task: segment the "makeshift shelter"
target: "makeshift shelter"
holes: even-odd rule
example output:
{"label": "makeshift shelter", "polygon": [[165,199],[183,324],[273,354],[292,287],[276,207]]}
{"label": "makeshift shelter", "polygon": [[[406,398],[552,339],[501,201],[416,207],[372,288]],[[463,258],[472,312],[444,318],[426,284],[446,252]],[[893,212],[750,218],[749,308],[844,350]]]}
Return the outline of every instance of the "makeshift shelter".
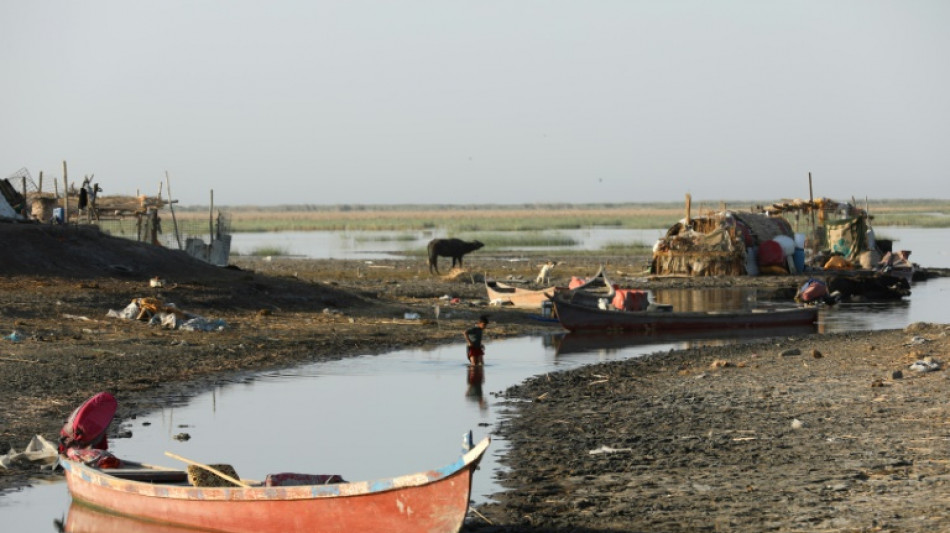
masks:
{"label": "makeshift shelter", "polygon": [[0,181],[0,218],[9,219],[17,219],[22,218],[19,213],[23,206],[23,197],[6,178]]}
{"label": "makeshift shelter", "polygon": [[725,211],[714,215],[684,219],[673,225],[655,245],[652,270],[655,274],[699,276],[740,275],[754,272],[755,257],[754,252],[761,243],[772,240],[778,236],[794,237],[791,227],[784,218],[746,212]]}

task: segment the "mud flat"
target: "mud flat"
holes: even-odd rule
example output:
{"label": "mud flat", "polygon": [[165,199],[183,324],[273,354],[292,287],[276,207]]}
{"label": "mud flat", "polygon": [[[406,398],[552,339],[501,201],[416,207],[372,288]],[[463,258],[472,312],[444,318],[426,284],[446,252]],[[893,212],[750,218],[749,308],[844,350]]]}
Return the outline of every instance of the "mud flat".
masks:
{"label": "mud flat", "polygon": [[538,376],[507,391],[512,411],[498,431],[511,442],[501,483],[509,490],[478,510],[485,517],[472,522],[470,531],[742,531],[947,531],[950,526],[950,406],[946,400],[950,381],[945,370],[922,372],[909,368],[919,360],[947,361],[950,344],[947,325],[912,324],[906,330],[807,336],[744,345],[684,350]]}

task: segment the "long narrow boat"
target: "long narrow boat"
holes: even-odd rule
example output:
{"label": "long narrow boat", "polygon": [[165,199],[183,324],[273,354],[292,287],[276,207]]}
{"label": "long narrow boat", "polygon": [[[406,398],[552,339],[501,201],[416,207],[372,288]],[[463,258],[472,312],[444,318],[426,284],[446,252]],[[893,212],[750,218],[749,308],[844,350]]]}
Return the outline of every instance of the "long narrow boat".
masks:
{"label": "long narrow boat", "polygon": [[429,471],[372,481],[297,486],[197,487],[188,485],[183,471],[164,471],[145,468],[127,469],[98,469],[61,457],[69,490],[75,502],[158,523],[226,533],[303,532],[339,533],[359,531],[385,531],[395,533],[458,533],[468,511],[473,474],[490,443],[490,438],[486,437],[449,465]]}
{"label": "long narrow boat", "polygon": [[626,311],[603,309],[589,305],[572,302],[566,294],[556,292],[552,299],[555,314],[563,327],[570,331],[601,330],[654,332],[671,331],[689,331],[719,329],[736,329],[774,327],[813,324],[817,321],[818,311],[817,307],[801,307],[777,309],[757,309],[746,311],[679,312],[662,310]]}

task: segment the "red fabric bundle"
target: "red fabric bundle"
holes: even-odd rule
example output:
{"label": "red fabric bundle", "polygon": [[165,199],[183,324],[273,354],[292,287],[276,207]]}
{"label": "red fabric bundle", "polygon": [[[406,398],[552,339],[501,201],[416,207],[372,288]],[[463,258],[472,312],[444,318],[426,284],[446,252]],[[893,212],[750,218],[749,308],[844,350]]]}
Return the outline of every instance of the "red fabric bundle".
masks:
{"label": "red fabric bundle", "polygon": [[786,264],[785,255],[781,244],[773,240],[768,240],[760,244],[758,252],[758,262],[759,266],[782,266]]}
{"label": "red fabric bundle", "polygon": [[628,311],[643,311],[649,306],[648,291],[625,289],[616,289],[612,304],[616,309]]}

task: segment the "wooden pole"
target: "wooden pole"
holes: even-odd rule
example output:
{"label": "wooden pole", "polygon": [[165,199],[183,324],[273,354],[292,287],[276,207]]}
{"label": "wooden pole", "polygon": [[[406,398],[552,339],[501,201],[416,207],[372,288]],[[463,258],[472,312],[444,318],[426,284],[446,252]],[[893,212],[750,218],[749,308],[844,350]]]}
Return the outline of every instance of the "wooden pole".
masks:
{"label": "wooden pole", "polygon": [[685,214],[685,226],[688,227],[691,221],[691,195],[687,193],[686,195]]}
{"label": "wooden pole", "polygon": [[808,173],[809,191],[809,203],[811,207],[812,222],[813,230],[816,225],[815,214],[815,210],[813,190],[812,177],[811,171]]}
{"label": "wooden pole", "polygon": [[214,207],[213,188],[210,192],[210,198],[209,221],[209,233],[208,256],[208,261],[211,261],[212,252],[214,237],[214,219],[213,215]]}
{"label": "wooden pole", "polygon": [[64,224],[68,224],[69,218],[69,211],[68,188],[67,167],[67,163],[64,159],[63,164],[63,172],[64,194]]}
{"label": "wooden pole", "polygon": [[28,205],[27,198],[27,192],[26,177],[24,176],[20,179],[22,180],[21,185],[22,190],[23,202],[21,209],[21,214],[25,219],[29,218],[27,206]]}
{"label": "wooden pole", "polygon": [[168,171],[165,172],[167,195],[168,193],[170,211],[173,219],[173,225],[175,236],[178,246],[179,250],[183,249],[181,241],[176,217],[173,206],[174,202],[172,196],[170,185],[170,180]]}
{"label": "wooden pole", "polygon": [[39,172],[38,193],[41,195],[43,191],[43,170]]}
{"label": "wooden pole", "polygon": [[250,485],[244,482],[226,474],[208,465],[202,464],[177,455],[167,451],[166,450],[165,455],[172,458],[179,460],[191,465],[204,469],[238,486],[245,488],[250,488]]}

